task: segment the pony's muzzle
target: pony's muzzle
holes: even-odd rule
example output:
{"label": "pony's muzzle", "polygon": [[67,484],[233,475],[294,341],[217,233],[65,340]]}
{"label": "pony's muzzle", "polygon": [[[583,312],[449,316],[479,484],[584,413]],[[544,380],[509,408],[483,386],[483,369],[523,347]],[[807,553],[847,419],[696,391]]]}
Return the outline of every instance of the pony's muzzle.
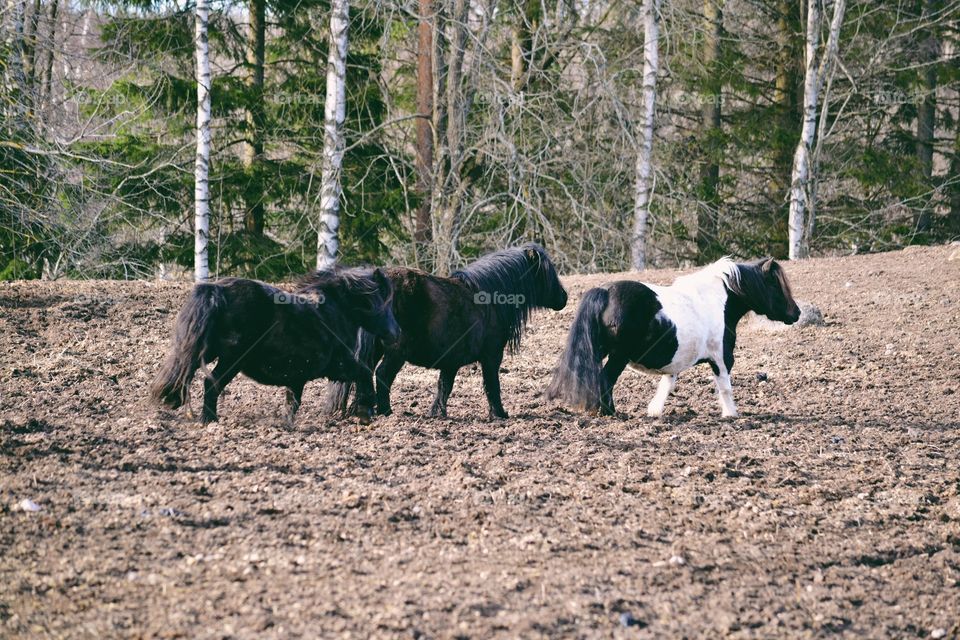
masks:
{"label": "pony's muzzle", "polygon": [[389,346],[395,345],[400,340],[401,332],[398,324],[394,324],[389,327],[382,338],[385,344]]}
{"label": "pony's muzzle", "polygon": [[560,295],[556,297],[553,305],[551,305],[551,309],[557,311],[562,310],[566,306],[568,299],[568,295],[566,291],[562,290]]}

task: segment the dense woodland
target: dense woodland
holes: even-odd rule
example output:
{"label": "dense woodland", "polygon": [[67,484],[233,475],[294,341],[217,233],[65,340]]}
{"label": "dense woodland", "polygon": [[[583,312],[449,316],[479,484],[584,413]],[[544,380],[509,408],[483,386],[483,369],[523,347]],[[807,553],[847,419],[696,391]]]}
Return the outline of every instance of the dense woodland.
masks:
{"label": "dense woodland", "polygon": [[[633,266],[702,263],[723,254],[786,256],[795,159],[805,130],[810,174],[801,186],[807,202],[803,254],[858,253],[960,238],[960,0],[358,0],[349,5],[339,206],[338,256],[344,263],[410,263],[444,274],[483,252],[530,239],[544,243],[564,272],[617,271]],[[4,0],[0,46],[0,278],[149,277],[193,268],[198,105],[195,2]],[[209,258],[211,274],[280,279],[315,267],[322,221],[322,177],[332,9],[329,0],[253,0],[209,4],[210,115]],[[644,199],[643,254],[638,265],[635,243],[640,199]],[[811,76],[819,89],[813,115],[804,107]],[[639,180],[644,150],[649,150],[649,175]]]}

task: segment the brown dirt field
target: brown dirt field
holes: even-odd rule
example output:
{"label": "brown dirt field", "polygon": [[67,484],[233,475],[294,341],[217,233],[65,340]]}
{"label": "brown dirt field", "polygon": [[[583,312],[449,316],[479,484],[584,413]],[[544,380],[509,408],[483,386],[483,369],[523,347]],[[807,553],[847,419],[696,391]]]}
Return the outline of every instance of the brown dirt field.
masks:
{"label": "brown dirt field", "polygon": [[[614,276],[566,277],[572,301],[562,313],[538,312],[519,355],[505,360],[502,378],[509,421],[488,422],[478,371],[468,367],[459,376],[447,420],[425,419],[437,374],[407,367],[394,385],[395,415],[367,426],[325,419],[320,410],[324,382],[310,383],[295,430],[283,428],[283,392],[238,378],[221,401],[221,421],[203,429],[180,413],[161,412],[145,403],[145,390],[166,349],[173,319],[189,288],[182,284],[108,282],[10,283],[0,289],[0,637],[716,637],[834,636],[957,637],[960,603],[960,246],[787,264],[797,297],[821,307],[827,325],[771,332],[757,321],[741,327],[733,381],[742,418],[722,422],[706,365],[684,374],[662,420],[644,416],[656,379],[627,371],[615,390],[621,417],[583,417],[545,403],[541,396],[583,290]],[[677,272],[649,271],[642,279],[667,284]],[[32,514],[17,506],[26,497],[43,507]]]}

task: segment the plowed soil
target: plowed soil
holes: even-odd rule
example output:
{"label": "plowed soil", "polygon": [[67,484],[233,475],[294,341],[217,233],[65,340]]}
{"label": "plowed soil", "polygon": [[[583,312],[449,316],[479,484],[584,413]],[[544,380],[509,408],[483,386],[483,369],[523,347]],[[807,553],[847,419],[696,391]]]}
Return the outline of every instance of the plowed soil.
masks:
{"label": "plowed soil", "polygon": [[[779,330],[753,319],[741,325],[733,383],[742,418],[721,421],[708,366],[685,372],[661,420],[644,416],[657,380],[628,370],[616,388],[619,417],[586,417],[545,402],[542,395],[583,291],[613,275],[565,277],[572,298],[565,311],[537,313],[518,355],[505,359],[501,382],[510,419],[489,422],[478,369],[463,369],[450,400],[450,419],[427,419],[437,372],[406,367],[394,385],[394,415],[367,426],[322,415],[323,381],[310,383],[294,430],[283,425],[283,392],[238,377],[220,403],[220,422],[203,428],[182,413],[158,411],[144,397],[167,347],[172,323],[190,285],[152,282],[20,282],[0,287],[0,637],[717,637],[957,637],[960,608],[960,246],[788,263],[796,296],[821,308],[826,324]],[[678,272],[647,271],[641,279],[668,284]],[[23,510],[25,498],[41,510]]]}

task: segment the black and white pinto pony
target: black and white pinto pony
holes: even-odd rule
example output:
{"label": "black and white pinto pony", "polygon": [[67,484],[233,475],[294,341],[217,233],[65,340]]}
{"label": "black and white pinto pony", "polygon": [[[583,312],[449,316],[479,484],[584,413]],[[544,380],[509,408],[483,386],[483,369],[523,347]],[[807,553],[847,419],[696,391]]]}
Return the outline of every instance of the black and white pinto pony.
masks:
{"label": "black and white pinto pony", "polygon": [[723,417],[737,417],[737,410],[733,397],[730,375],[733,366],[737,324],[749,310],[785,324],[794,324],[801,317],[783,268],[771,257],[748,263],[736,263],[728,258],[723,258],[699,271],[676,279],[671,286],[660,286],[632,281],[618,281],[601,288],[590,289],[583,296],[564,351],[547,392],[548,399],[559,398],[567,404],[584,411],[610,415],[614,413],[612,389],[625,367],[661,375],[657,392],[647,407],[647,415],[654,417],[661,416],[680,372],[697,364],[708,363],[713,371]]}

